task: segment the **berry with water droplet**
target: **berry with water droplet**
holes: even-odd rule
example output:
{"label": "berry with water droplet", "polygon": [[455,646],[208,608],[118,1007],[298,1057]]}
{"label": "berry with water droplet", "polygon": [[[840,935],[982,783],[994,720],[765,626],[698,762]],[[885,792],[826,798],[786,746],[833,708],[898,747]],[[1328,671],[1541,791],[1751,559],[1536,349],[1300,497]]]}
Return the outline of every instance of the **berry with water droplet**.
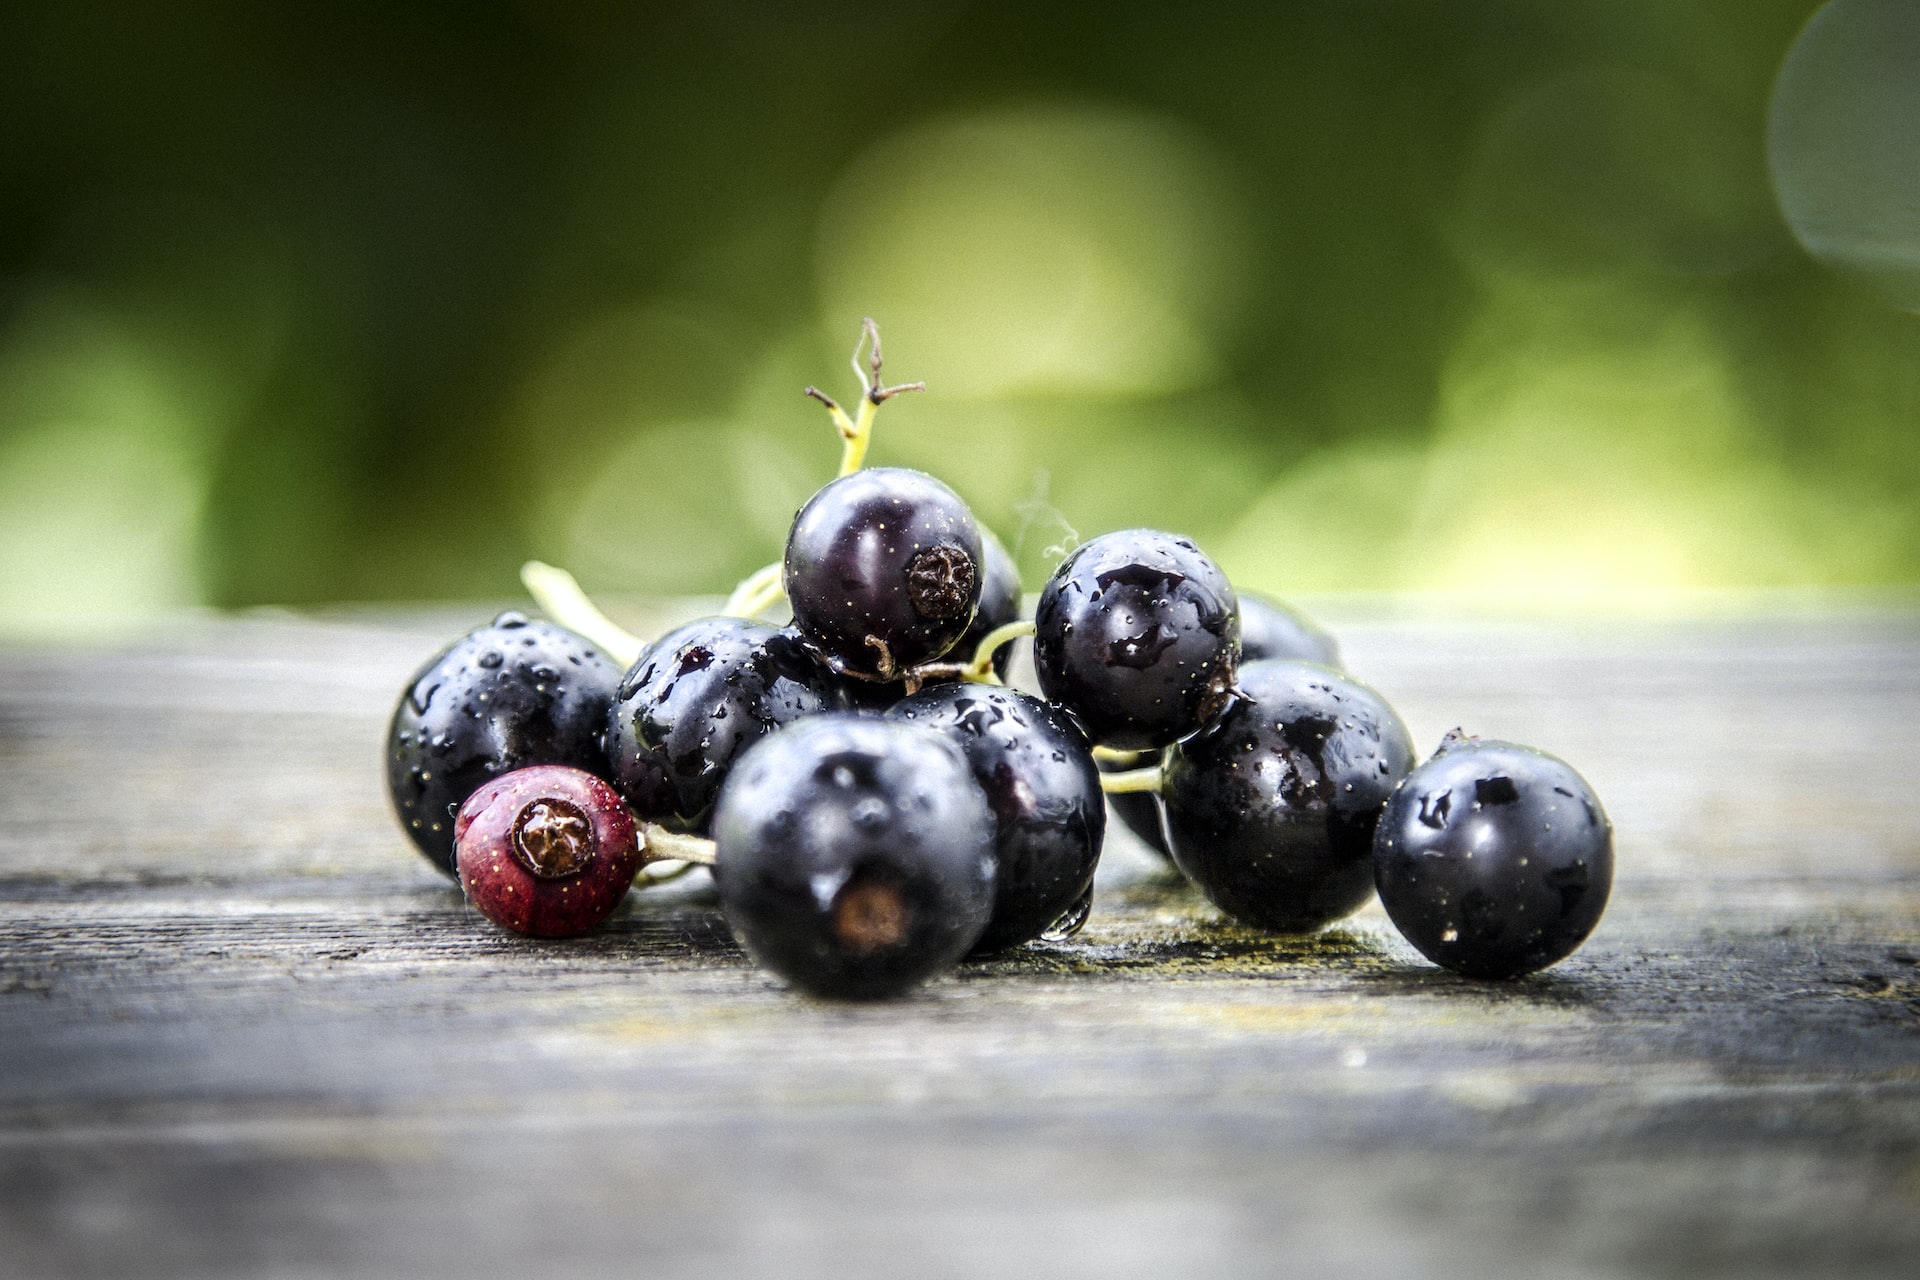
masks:
{"label": "berry with water droplet", "polygon": [[1591,787],[1571,766],[1549,754],[1511,743],[1468,738],[1454,733],[1433,758],[1412,771],[1388,801],[1372,842],[1373,871],[1384,908],[1408,941],[1436,964],[1474,978],[1505,978],[1540,970],[1570,955],[1593,931],[1608,901],[1613,873],[1612,826]]}
{"label": "berry with water droplet", "polygon": [[968,629],[977,611],[984,580],[980,531],[965,503],[947,486],[926,473],[900,468],[871,468],[837,479],[819,490],[795,517],[784,554],[783,580],[797,630],[830,667],[849,676],[884,683],[901,679],[909,668],[944,656]]}
{"label": "berry with water droplet", "polygon": [[756,743],[740,757],[721,792],[713,824],[716,880],[726,918],[742,945],[758,962],[815,996],[864,999],[896,995],[952,966],[976,943],[992,912],[995,868],[992,813],[961,752],[940,733],[913,724],[850,712],[832,712],[795,721]]}
{"label": "berry with water droplet", "polygon": [[1132,751],[1163,747],[1195,731],[1225,708],[1239,659],[1239,623],[1236,596],[1224,573],[1189,540],[1163,532],[1135,529],[1102,535],[1080,546],[1060,565],[1044,588],[1037,607],[1034,659],[1041,689],[1049,699],[1073,712],[1098,744]]}
{"label": "berry with water droplet", "polygon": [[888,716],[940,731],[962,751],[993,812],[996,885],[992,917],[974,949],[982,953],[1002,950],[1038,938],[1077,906],[1090,890],[1105,831],[1105,809],[1097,772],[1086,738],[1067,716],[1041,700],[1013,690],[975,683],[928,687],[896,704]]}
{"label": "berry with water droplet", "polygon": [[1170,751],[1162,791],[1175,861],[1218,907],[1241,921],[1278,932],[1295,933],[1315,930],[1360,908],[1373,893],[1372,840],[1376,823],[1391,791],[1414,764],[1410,739],[1403,722],[1376,692],[1317,664],[1263,660],[1242,666],[1233,704],[1217,720]]}
{"label": "berry with water droplet", "polygon": [[387,753],[389,794],[403,828],[427,859],[448,875],[454,874],[454,810],[482,784],[509,771],[535,764],[564,764],[604,776],[608,771],[603,736],[612,697],[620,678],[619,668],[586,640],[564,629],[510,612],[461,638],[422,667],[402,693],[389,724]]}
{"label": "berry with water droplet", "polygon": [[[1309,661],[1339,668],[1339,651],[1333,637],[1298,610],[1272,597],[1238,590],[1241,632],[1241,664],[1270,659]],[[1148,791],[1110,794],[1106,799],[1111,812],[1146,845],[1162,855],[1172,857],[1163,829],[1163,804],[1159,796]],[[1141,753],[1133,759],[1101,762],[1103,773],[1147,766],[1157,761],[1157,754]]]}
{"label": "berry with water droplet", "polygon": [[794,632],[740,618],[716,617],[694,621],[669,632],[647,648],[622,679],[611,707],[606,740],[613,781],[641,818],[682,832],[706,833],[719,789],[738,754],[782,724],[841,705],[840,686],[853,682],[836,680],[809,655]]}

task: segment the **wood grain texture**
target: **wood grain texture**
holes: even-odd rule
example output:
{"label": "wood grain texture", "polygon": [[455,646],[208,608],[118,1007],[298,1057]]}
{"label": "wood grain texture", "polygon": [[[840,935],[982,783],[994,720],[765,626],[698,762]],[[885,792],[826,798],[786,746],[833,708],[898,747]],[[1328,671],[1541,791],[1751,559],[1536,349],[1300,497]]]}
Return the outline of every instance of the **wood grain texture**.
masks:
{"label": "wood grain texture", "polygon": [[1554,970],[1517,983],[1468,983],[1432,968],[1396,936],[1377,906],[1313,940],[1268,938],[1225,923],[1136,844],[1112,840],[1092,921],[1081,937],[961,971],[905,1001],[859,1008],[801,1000],[746,964],[698,879],[633,897],[601,933],[566,943],[520,941],[489,927],[406,843],[386,810],[379,760],[385,717],[408,672],[476,616],[437,614],[195,620],[123,651],[0,655],[0,1276],[1229,1276],[1912,1276],[1920,1262],[1920,614],[1834,607],[1679,622],[1540,624],[1429,616],[1332,616],[1351,667],[1399,707],[1425,751],[1455,724],[1555,751],[1589,776],[1617,822],[1619,875],[1611,908],[1588,946]]}

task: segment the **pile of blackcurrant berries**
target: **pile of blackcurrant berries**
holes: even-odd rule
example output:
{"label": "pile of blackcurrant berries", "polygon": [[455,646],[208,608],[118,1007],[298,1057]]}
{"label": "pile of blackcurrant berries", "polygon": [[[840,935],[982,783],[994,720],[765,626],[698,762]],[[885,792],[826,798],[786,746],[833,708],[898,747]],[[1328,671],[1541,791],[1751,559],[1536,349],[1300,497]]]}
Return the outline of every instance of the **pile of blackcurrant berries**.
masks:
{"label": "pile of blackcurrant berries", "polygon": [[[1046,582],[1029,623],[1013,559],[952,489],[921,471],[861,466],[877,407],[909,387],[881,386],[879,336],[869,320],[854,358],[864,393],[852,416],[820,392],[844,440],[841,472],[794,517],[783,560],[742,582],[722,615],[687,623],[645,646],[607,620],[560,570],[530,564],[527,585],[559,626],[508,613],[457,641],[416,675],[392,715],[387,754],[392,801],[408,835],[493,923],[524,934],[557,938],[594,929],[635,885],[664,879],[657,865],[710,864],[727,922],[750,955],[805,992],[862,999],[895,994],[972,956],[1071,935],[1088,917],[1109,807],[1235,920],[1273,932],[1312,932],[1359,909],[1376,892],[1407,940],[1436,963],[1475,978],[1522,975],[1564,959],[1591,933],[1607,901],[1612,875],[1612,828],[1590,786],[1561,760],[1525,747],[1453,734],[1418,768],[1406,726],[1379,694],[1342,672],[1333,639],[1286,606],[1238,593],[1192,540],[1141,528],[1104,534],[1073,549]],[[1031,634],[1039,696],[1004,686],[1008,642]],[[790,624],[757,620],[785,597]]]}

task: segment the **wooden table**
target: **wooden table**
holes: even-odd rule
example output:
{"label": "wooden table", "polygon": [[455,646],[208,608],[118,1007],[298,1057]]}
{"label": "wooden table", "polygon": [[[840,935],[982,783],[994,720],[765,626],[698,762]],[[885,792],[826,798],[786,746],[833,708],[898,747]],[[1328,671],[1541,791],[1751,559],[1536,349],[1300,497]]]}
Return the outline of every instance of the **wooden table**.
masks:
{"label": "wooden table", "polygon": [[1135,843],[1112,839],[1091,924],[1077,940],[962,969],[910,999],[866,1008],[809,1002],[745,964],[699,880],[636,896],[598,935],[562,944],[518,940],[490,927],[407,846],[386,809],[379,763],[384,719],[408,671],[479,613],[190,620],[122,650],[0,655],[0,1276],[40,1276],[1292,1276],[1920,1276],[1920,613],[1892,604],[1776,602],[1692,621],[1550,624],[1333,609],[1351,666],[1398,705],[1425,750],[1454,724],[1555,750],[1587,773],[1617,821],[1619,870],[1612,906],[1588,947],[1549,973],[1506,985],[1468,982],[1432,968],[1397,937],[1377,907],[1312,940],[1270,938],[1228,925]]}

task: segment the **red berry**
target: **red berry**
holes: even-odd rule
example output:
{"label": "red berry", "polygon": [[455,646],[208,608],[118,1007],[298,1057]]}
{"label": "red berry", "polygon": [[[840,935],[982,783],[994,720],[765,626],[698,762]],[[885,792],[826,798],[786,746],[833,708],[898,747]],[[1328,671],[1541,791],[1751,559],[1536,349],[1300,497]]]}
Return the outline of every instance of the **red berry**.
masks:
{"label": "red berry", "polygon": [[517,933],[543,937],[566,937],[588,932],[606,919],[625,896],[641,860],[634,821],[617,793],[601,779],[577,769],[558,765],[538,765],[507,773],[483,785],[466,800],[454,820],[455,853],[459,879],[470,901],[492,922]]}

